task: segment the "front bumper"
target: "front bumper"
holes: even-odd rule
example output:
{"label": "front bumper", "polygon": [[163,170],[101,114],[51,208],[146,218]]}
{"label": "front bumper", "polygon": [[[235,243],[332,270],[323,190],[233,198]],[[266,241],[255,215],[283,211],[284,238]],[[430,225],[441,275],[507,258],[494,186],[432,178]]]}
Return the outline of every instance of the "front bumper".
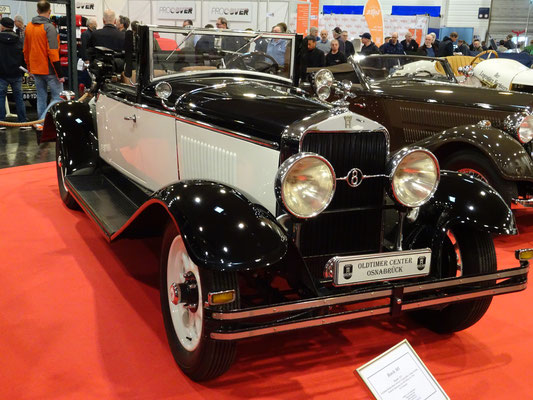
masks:
{"label": "front bumper", "polygon": [[[421,283],[385,284],[385,287],[378,290],[357,290],[348,294],[294,301],[269,306],[235,310],[223,312],[206,309],[213,325],[210,337],[217,340],[235,340],[293,330],[342,322],[382,314],[396,315],[403,311],[432,307],[437,307],[456,302],[520,291],[527,288],[528,261],[521,261],[521,267],[502,270],[489,274],[482,274],[465,277],[450,278]],[[354,310],[346,310],[346,306],[351,306],[375,300],[389,300],[387,304],[372,305]]]}

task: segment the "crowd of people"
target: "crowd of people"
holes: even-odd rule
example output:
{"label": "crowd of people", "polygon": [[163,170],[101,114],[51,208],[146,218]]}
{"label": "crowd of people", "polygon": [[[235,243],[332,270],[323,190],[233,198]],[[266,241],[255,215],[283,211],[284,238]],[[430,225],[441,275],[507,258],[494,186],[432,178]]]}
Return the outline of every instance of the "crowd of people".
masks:
{"label": "crowd of people", "polygon": [[[60,43],[58,30],[51,20],[51,4],[46,0],[40,0],[37,4],[37,15],[25,26],[22,17],[18,15],[13,19],[4,16],[0,21],[0,69],[0,121],[6,121],[6,98],[8,87],[11,87],[17,115],[18,122],[27,122],[26,112],[22,90],[22,81],[25,73],[31,74],[34,78],[37,98],[37,116],[42,119],[49,105],[60,100],[60,95],[65,80],[60,63],[59,47]],[[130,21],[128,17],[122,16],[117,17],[112,10],[105,10],[103,17],[104,26],[98,30],[96,18],[89,18],[86,25],[87,29],[81,36],[81,45],[79,56],[83,61],[88,61],[90,49],[96,46],[103,46],[118,51],[124,50],[125,32],[130,26]],[[38,130],[42,129],[41,123],[34,126]],[[51,96],[50,104],[47,99],[49,91]],[[28,125],[19,129],[32,129]],[[133,21],[132,28],[137,21]],[[79,81],[83,81],[82,75]],[[6,129],[3,125],[0,129]]]}

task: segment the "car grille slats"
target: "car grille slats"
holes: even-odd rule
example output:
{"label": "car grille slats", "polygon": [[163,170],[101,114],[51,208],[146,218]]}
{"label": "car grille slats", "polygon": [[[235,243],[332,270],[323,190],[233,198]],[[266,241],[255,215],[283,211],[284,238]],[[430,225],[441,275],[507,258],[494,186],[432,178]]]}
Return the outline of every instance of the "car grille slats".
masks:
{"label": "car grille slats", "polygon": [[[329,207],[319,216],[301,224],[298,239],[301,254],[305,257],[324,255],[352,254],[363,251],[379,251],[381,244],[382,212],[385,184],[386,178],[367,178],[356,188],[348,185],[346,181],[338,181],[335,195]],[[381,131],[372,132],[310,132],[303,138],[302,151],[316,153],[326,158],[332,165],[338,178],[346,176],[352,168],[358,168],[366,175],[384,175],[388,149],[386,133]]]}

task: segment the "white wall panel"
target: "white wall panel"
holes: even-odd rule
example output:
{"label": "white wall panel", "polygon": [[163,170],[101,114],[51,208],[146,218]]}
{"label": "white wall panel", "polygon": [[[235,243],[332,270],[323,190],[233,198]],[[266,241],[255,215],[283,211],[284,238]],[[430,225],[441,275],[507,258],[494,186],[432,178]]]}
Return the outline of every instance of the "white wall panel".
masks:
{"label": "white wall panel", "polygon": [[478,19],[478,12],[480,7],[490,7],[491,0],[471,0],[467,2],[463,0],[448,0],[448,2],[444,16],[441,22],[442,26],[453,27],[470,27],[474,28],[474,35],[477,35],[484,39],[486,31],[488,27],[488,20],[484,19]]}

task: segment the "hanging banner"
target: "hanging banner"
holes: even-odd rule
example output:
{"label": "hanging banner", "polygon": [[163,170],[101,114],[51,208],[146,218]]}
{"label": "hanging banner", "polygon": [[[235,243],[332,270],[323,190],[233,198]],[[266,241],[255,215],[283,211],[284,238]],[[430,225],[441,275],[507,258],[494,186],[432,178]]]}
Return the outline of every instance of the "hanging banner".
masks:
{"label": "hanging banner", "polygon": [[174,1],[158,1],[155,3],[156,9],[156,18],[164,20],[182,20],[189,19],[194,20],[195,18],[196,5],[195,1],[182,1],[178,2]]}
{"label": "hanging banner", "polygon": [[250,22],[252,21],[252,4],[247,2],[208,2],[209,14],[209,20],[214,21],[221,17],[225,17],[227,21]]}
{"label": "hanging banner", "polygon": [[381,10],[381,6],[379,0],[368,0],[366,4],[364,9],[363,14],[366,20],[370,33],[375,44],[379,47],[383,42],[383,15]]}
{"label": "hanging banner", "polygon": [[310,27],[318,27],[319,19],[319,0],[310,0],[310,6],[306,4],[297,4],[297,21],[296,32],[304,35],[304,36],[308,34],[308,20]]}

